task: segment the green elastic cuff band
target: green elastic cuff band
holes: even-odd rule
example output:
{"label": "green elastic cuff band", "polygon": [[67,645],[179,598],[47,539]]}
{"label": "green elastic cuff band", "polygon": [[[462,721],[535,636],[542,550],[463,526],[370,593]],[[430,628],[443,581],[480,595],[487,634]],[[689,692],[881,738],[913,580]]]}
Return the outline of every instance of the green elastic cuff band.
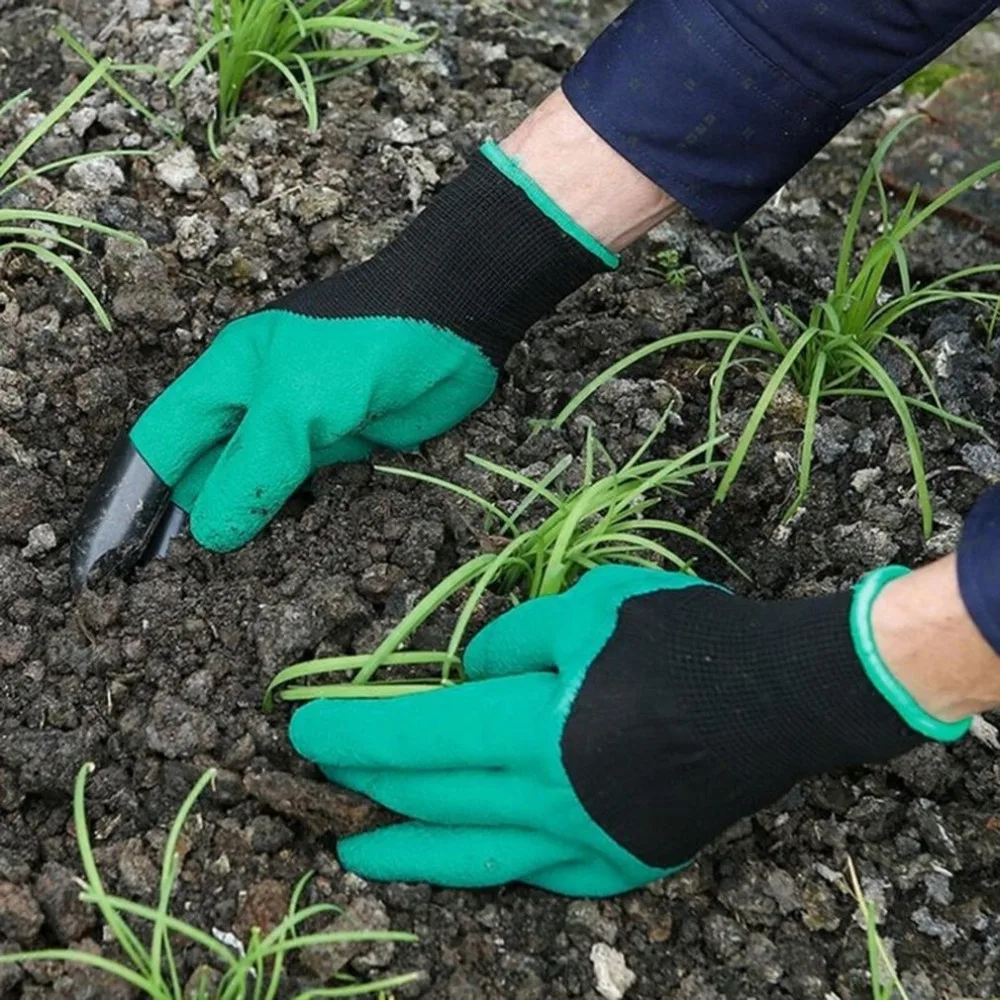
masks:
{"label": "green elastic cuff band", "polygon": [[509,156],[492,140],[482,144],[481,152],[500,172],[521,189],[540,210],[568,234],[601,260],[608,267],[614,269],[619,266],[619,256],[611,251],[596,239],[574,220],[523,170],[515,159]]}
{"label": "green elastic cuff band", "polygon": [[910,572],[907,568],[899,566],[887,566],[865,575],[856,586],[850,614],[850,628],[856,651],[870,681],[912,729],[938,742],[952,742],[965,736],[971,726],[972,718],[951,722],[943,721],[924,710],[888,668],[877,648],[872,628],[872,610],[875,600],[886,584]]}

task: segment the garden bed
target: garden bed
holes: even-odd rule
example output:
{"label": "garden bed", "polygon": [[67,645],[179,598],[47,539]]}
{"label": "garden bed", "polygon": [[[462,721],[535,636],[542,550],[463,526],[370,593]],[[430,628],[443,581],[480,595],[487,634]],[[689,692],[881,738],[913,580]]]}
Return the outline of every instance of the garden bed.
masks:
{"label": "garden bed", "polygon": [[[364,803],[331,790],[287,746],[287,709],[261,713],[263,691],[278,668],[305,657],[368,651],[441,576],[487,544],[477,510],[429,485],[380,474],[366,464],[325,471],[256,541],[237,553],[216,557],[184,539],[130,583],[107,581],[72,602],[66,569],[71,524],[119,429],[200,351],[223,322],[308,279],[363,258],[389,237],[485,137],[508,128],[553,86],[595,25],[563,4],[523,4],[519,19],[469,3],[448,11],[412,4],[441,20],[443,38],[424,54],[386,61],[322,87],[322,130],[309,135],[294,99],[263,94],[214,161],[202,139],[206,100],[194,78],[180,106],[188,143],[176,152],[134,112],[100,96],[44,141],[39,157],[130,145],[166,150],[108,172],[53,177],[60,206],[144,237],[148,250],[97,241],[81,269],[113,316],[113,331],[104,331],[69,284],[29,257],[10,257],[0,275],[0,920],[0,948],[74,942],[93,932],[94,916],[77,902],[70,797],[79,764],[97,762],[88,799],[97,856],[112,890],[148,901],[155,890],[157,861],[171,817],[205,766],[221,768],[184,858],[174,911],[201,927],[237,933],[280,918],[295,880],[315,869],[308,898],[349,905],[367,925],[415,931],[420,943],[362,949],[330,960],[359,976],[423,968],[426,981],[396,991],[399,997],[524,1000],[596,997],[592,946],[611,944],[638,977],[626,995],[634,1000],[861,997],[867,994],[865,940],[840,877],[850,854],[880,912],[911,1000],[995,996],[1000,960],[1000,764],[982,743],[923,748],[892,764],[813,780],[758,817],[739,824],[682,876],[614,901],[570,901],[521,887],[479,893],[365,883],[339,871],[330,837],[376,819]],[[728,239],[680,219],[630,251],[621,272],[592,281],[515,350],[497,398],[463,425],[413,456],[380,458],[458,481],[499,502],[518,495],[463,460],[468,451],[534,474],[583,447],[588,422],[618,460],[636,449],[671,402],[676,412],[656,448],[680,455],[706,438],[711,347],[654,355],[605,387],[559,431],[537,429],[597,372],[643,342],[686,329],[745,326],[753,312]],[[774,598],[830,592],[886,561],[913,563],[953,547],[962,517],[985,484],[1000,478],[1000,453],[977,437],[920,416],[935,513],[934,533],[925,544],[901,429],[885,404],[852,399],[822,410],[811,494],[791,524],[781,518],[795,490],[798,398],[776,407],[724,507],[713,507],[709,480],[665,506],[670,516],[704,532],[749,572],[750,585],[709,552],[692,550],[701,572],[754,596]],[[750,267],[770,300],[799,304],[826,290],[851,193],[893,101],[866,113],[744,230]],[[901,330],[924,355],[947,406],[997,434],[997,353],[970,311],[931,311]],[[61,3],[78,38],[127,61],[184,58],[190,14],[167,0],[129,0],[116,21],[106,4]],[[49,110],[83,65],[46,32],[56,13],[17,2],[0,10],[0,43],[14,56],[0,72],[0,98],[30,84],[39,109]],[[998,257],[997,247],[943,219],[910,247],[915,281]],[[121,997],[95,972],[48,967],[0,970],[0,997]],[[748,365],[729,373],[723,429],[738,429],[760,391],[759,369]],[[667,247],[694,270],[680,288],[645,270],[651,252]],[[423,628],[427,648],[441,648],[451,624],[444,615]],[[165,112],[164,92],[137,83],[138,94]],[[904,366],[895,375],[920,390]]]}

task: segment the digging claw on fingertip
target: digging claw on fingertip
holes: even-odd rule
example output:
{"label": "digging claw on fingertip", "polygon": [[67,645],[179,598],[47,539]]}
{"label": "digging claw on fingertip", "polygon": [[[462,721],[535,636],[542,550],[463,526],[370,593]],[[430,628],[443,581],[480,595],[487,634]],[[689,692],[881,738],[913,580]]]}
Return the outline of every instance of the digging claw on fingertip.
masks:
{"label": "digging claw on fingertip", "polygon": [[171,491],[136,450],[126,430],[117,439],[97,481],[92,488],[73,532],[70,554],[70,581],[73,592],[78,594],[92,580],[108,574],[123,575],[152,558],[164,555],[171,540],[184,526],[186,516],[182,509],[170,502]]}

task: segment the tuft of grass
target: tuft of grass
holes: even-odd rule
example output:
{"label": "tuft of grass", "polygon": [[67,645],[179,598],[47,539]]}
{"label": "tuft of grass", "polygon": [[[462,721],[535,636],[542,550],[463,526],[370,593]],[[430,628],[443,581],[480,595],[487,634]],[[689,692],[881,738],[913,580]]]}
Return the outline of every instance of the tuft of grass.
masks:
{"label": "tuft of grass", "polygon": [[306,113],[309,130],[318,129],[319,117],[316,84],[384,57],[421,50],[434,38],[434,30],[428,26],[414,29],[388,22],[381,17],[392,13],[392,0],[300,0],[217,0],[212,4],[210,34],[169,82],[175,91],[198,65],[206,64],[219,75],[218,119],[210,138],[225,134],[234,122],[254,79],[268,73],[279,75],[290,88]]}
{"label": "tuft of grass", "polygon": [[[648,567],[667,565],[688,573],[692,564],[679,556],[663,541],[664,536],[684,538],[710,549],[742,572],[725,553],[701,533],[679,522],[656,517],[653,511],[664,493],[677,493],[716,463],[704,460],[712,441],[675,458],[649,459],[646,454],[665,426],[669,410],[630,458],[618,468],[588,428],[582,461],[582,483],[565,489],[560,484],[573,459],[565,456],[538,480],[475,455],[466,456],[475,465],[522,488],[526,493],[510,515],[472,490],[412,469],[378,467],[383,472],[433,484],[477,505],[488,518],[487,550],[464,563],[433,588],[370,654],[319,659],[286,667],[275,676],[265,694],[265,708],[272,709],[274,700],[299,701],[330,697],[380,697],[429,691],[461,679],[460,653],[470,621],[488,589],[517,601],[564,592],[587,570],[603,563],[616,562]],[[434,612],[468,590],[446,649],[438,651],[400,651]],[[372,680],[382,666],[438,666],[438,676],[418,679]],[[351,683],[310,684],[311,679],[328,674],[353,674]],[[525,515],[540,504],[548,513],[532,527],[523,526]],[[608,467],[605,475],[598,475],[598,462]]]}
{"label": "tuft of grass", "polygon": [[[108,894],[96,866],[85,808],[85,783],[95,765],[87,763],[78,772],[74,793],[74,819],[85,879],[81,880],[80,899],[97,907],[109,932],[122,952],[122,962],[83,950],[57,948],[24,953],[0,954],[0,965],[42,962],[61,962],[90,966],[127,983],[152,1000],[275,1000],[283,986],[286,961],[304,948],[360,941],[416,941],[414,934],[386,931],[302,933],[305,922],[340,912],[331,904],[316,904],[300,908],[301,897],[311,876],[306,874],[295,886],[286,917],[266,936],[255,927],[245,947],[239,955],[213,936],[169,914],[170,900],[179,873],[181,859],[178,846],[187,821],[201,792],[214,780],[215,770],[206,771],[188,794],[172,824],[164,847],[158,901],[155,908]],[[346,982],[342,985],[317,987],[297,994],[293,1000],[368,995],[385,996],[384,991],[416,980],[420,973],[409,973],[369,983]],[[174,951],[177,938],[202,950],[221,973],[215,977],[204,970],[198,981],[185,992]],[[149,925],[149,934],[145,939],[133,928],[136,923]]]}
{"label": "tuft of grass", "polygon": [[[128,233],[76,216],[41,208],[10,205],[15,191],[41,176],[98,157],[144,155],[144,151],[102,151],[61,158],[38,167],[30,167],[24,162],[28,152],[97,85],[105,81],[110,62],[104,60],[94,64],[85,78],[47,115],[27,132],[0,161],[0,256],[9,251],[23,251],[32,254],[44,263],[62,273],[86,300],[102,326],[110,330],[110,318],[91,288],[64,254],[66,250],[83,254],[90,252],[82,243],[63,234],[59,230],[96,233],[138,244],[142,241]],[[28,96],[29,91],[24,91],[0,103],[0,118],[9,113]],[[39,225],[51,228],[40,229]]]}
{"label": "tuft of grass", "polygon": [[[735,446],[715,493],[717,502],[727,498],[771,406],[787,381],[805,401],[796,496],[785,513],[786,521],[799,509],[809,489],[816,426],[822,404],[844,396],[871,397],[889,402],[903,429],[925,535],[932,531],[933,513],[915,411],[923,411],[955,426],[983,434],[981,426],[949,412],[942,404],[930,375],[911,345],[893,333],[893,326],[912,312],[938,304],[959,301],[997,310],[1000,294],[965,289],[964,284],[1000,271],[1000,262],[958,270],[923,286],[912,283],[905,245],[935,214],[960,195],[1000,170],[1000,160],[978,169],[923,207],[918,206],[920,192],[916,189],[894,215],[879,172],[886,155],[901,131],[918,119],[912,117],[899,122],[878,145],[860,181],[844,229],[832,291],[801,317],[783,303],[770,310],[749,271],[738,237],[735,241],[738,261],[756,312],[756,322],[740,331],[702,330],[668,336],[637,350],[608,368],[565,406],[553,423],[558,427],[605,382],[639,360],[661,350],[693,342],[718,340],[726,345],[711,382],[708,436],[714,437],[721,417],[721,398],[727,374],[750,355],[762,356],[770,374]],[[926,391],[926,398],[909,397],[898,388],[879,356],[884,350],[894,351],[915,369]],[[880,233],[855,263],[862,214],[873,192],[878,197]],[[898,290],[889,290],[891,281],[898,282]]]}

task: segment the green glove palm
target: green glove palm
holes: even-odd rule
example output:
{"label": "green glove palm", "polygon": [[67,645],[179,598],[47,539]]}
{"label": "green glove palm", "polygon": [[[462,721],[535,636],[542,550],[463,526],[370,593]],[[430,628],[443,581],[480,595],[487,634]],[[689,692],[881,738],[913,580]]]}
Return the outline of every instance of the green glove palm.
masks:
{"label": "green glove palm", "polygon": [[151,404],[131,432],[131,442],[155,474],[173,490],[173,501],[190,512],[192,533],[205,547],[227,551],[251,539],[311,472],[325,464],[362,459],[375,447],[409,449],[457,424],[491,395],[508,350],[531,325],[596,272],[615,265],[617,259],[576,225],[496,146],[488,143],[459,178],[449,184],[403,233],[369,261],[288,295],[261,311],[229,323],[202,356]]}
{"label": "green glove palm", "polygon": [[870,606],[882,584],[901,571],[889,568],[866,578],[852,594],[767,604],[746,600],[688,575],[608,565],[591,571],[563,595],[527,601],[488,626],[469,644],[464,661],[469,683],[442,691],[379,701],[316,701],[296,712],[289,735],[298,753],[319,764],[329,779],[370,797],[413,820],[346,839],[338,847],[344,866],[367,877],[473,887],[520,881],[570,895],[602,896],[629,890],[676,870],[730,824],[772,802],[802,777],[837,767],[889,758],[930,737],[953,740],[964,733],[968,723],[947,725],[926,715],[892,679],[871,641]]}

